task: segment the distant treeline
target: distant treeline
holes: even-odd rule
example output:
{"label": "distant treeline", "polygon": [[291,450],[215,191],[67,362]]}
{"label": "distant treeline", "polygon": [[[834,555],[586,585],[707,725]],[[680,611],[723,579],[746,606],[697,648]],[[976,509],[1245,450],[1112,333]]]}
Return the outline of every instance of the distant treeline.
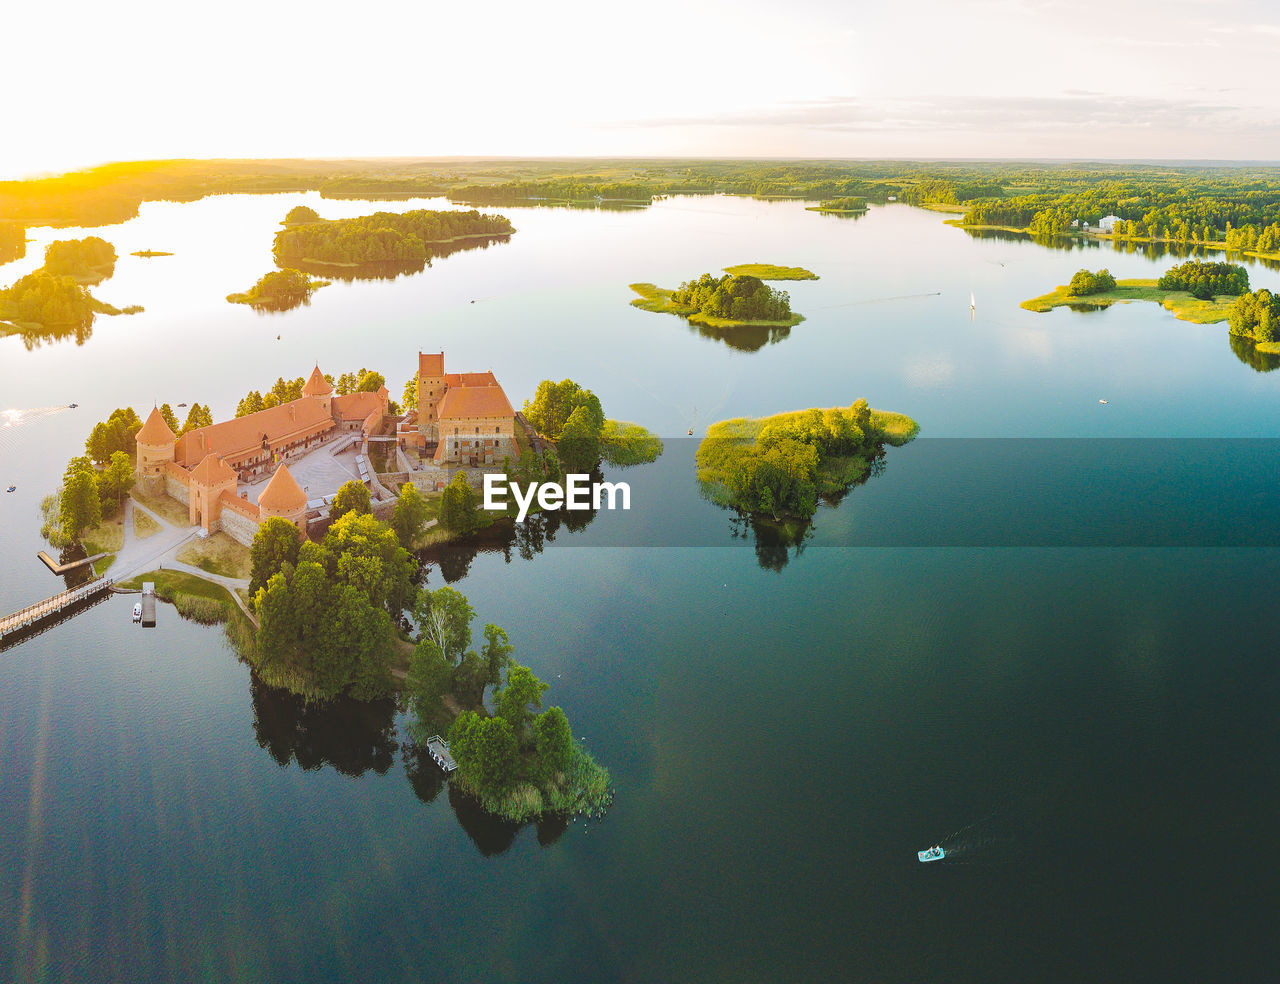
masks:
{"label": "distant treeline", "polygon": [[426,261],[430,244],[468,236],[499,236],[511,234],[515,229],[504,216],[484,215],[474,210],[464,212],[450,211],[415,210],[403,213],[378,212],[368,216],[291,225],[277,232],[273,252],[277,264],[284,267],[308,260],[318,262],[352,264],[375,264],[379,263],[420,264]]}

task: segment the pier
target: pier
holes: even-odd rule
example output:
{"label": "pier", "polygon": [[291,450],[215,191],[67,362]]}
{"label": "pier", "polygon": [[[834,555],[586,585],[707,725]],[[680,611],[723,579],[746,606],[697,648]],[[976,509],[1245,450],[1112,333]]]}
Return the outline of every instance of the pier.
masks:
{"label": "pier", "polygon": [[93,603],[101,600],[114,582],[112,578],[98,578],[79,587],[65,591],[22,609],[0,620],[0,651],[57,623],[63,613],[74,614]]}
{"label": "pier", "polygon": [[426,747],[431,758],[445,773],[452,773],[458,768],[457,764],[450,753],[446,742],[438,735],[433,735],[427,741]]}
{"label": "pier", "polygon": [[57,576],[63,576],[69,572],[90,564],[109,555],[108,553],[101,553],[75,561],[63,564],[57,563],[46,551],[42,550],[36,556]]}

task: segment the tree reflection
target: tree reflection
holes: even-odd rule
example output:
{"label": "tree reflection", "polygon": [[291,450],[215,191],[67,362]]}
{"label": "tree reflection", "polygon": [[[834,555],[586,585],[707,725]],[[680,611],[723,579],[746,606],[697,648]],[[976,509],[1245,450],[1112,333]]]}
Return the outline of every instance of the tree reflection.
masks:
{"label": "tree reflection", "polygon": [[1255,343],[1250,339],[1228,333],[1229,344],[1232,351],[1239,360],[1257,372],[1264,373],[1273,371],[1280,367],[1280,354],[1276,354],[1259,351]]}
{"label": "tree reflection", "polygon": [[342,698],[322,702],[311,700],[265,684],[254,675],[251,684],[255,739],[283,767],[294,761],[305,770],[316,770],[328,765],[345,775],[359,776],[370,770],[382,776],[392,766],[398,746],[394,727],[395,701],[388,699],[365,702]]}
{"label": "tree reflection", "polygon": [[462,251],[489,248],[492,244],[509,242],[510,234],[486,238],[428,245],[425,259],[415,262],[386,262],[359,264],[333,264],[303,260],[289,261],[291,265],[309,275],[326,279],[348,282],[370,280],[394,280],[400,277],[420,273],[432,265],[433,259],[440,259]]}

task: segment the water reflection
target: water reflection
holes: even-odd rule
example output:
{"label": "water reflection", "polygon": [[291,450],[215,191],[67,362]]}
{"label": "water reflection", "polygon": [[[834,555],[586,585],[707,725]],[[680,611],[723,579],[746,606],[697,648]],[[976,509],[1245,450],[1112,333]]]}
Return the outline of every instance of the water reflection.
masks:
{"label": "water reflection", "polygon": [[337,699],[324,702],[314,701],[262,683],[255,675],[251,683],[254,734],[257,741],[283,767],[294,761],[304,770],[317,770],[328,764],[344,775],[356,777],[370,771],[382,776],[389,770],[399,749],[395,728],[395,702],[389,699],[364,702],[350,699]]}
{"label": "water reflection", "polygon": [[1259,351],[1252,340],[1232,334],[1228,334],[1229,343],[1232,351],[1239,360],[1257,372],[1264,373],[1273,371],[1280,367],[1280,354]]}
{"label": "water reflection", "polygon": [[394,280],[400,277],[420,273],[432,265],[433,259],[440,259],[462,251],[488,248],[493,245],[509,242],[510,238],[509,234],[448,243],[428,245],[425,260],[414,262],[386,262],[344,265],[303,260],[289,262],[293,267],[307,274],[325,279],[349,282],[360,280]]}

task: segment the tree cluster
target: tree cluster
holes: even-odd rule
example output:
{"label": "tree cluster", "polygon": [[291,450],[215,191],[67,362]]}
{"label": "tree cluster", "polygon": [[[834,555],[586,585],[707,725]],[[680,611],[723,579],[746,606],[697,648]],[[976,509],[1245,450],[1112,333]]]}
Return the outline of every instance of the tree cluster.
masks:
{"label": "tree cluster", "polygon": [[1228,319],[1230,333],[1257,342],[1274,342],[1280,340],[1280,296],[1264,288],[1254,292],[1246,293],[1237,299],[1229,310]]}
{"label": "tree cluster", "polygon": [[312,293],[319,288],[327,285],[328,281],[314,279],[301,271],[291,268],[283,268],[266,274],[246,292],[226,295],[230,303],[242,303],[266,310],[283,311],[308,303]]}
{"label": "tree cluster", "polygon": [[270,676],[299,680],[323,698],[347,692],[361,700],[388,694],[391,686],[389,671],[395,639],[395,626],[404,611],[413,607],[416,591],[413,583],[414,563],[389,526],[353,509],[333,522],[321,543],[307,541],[297,546],[298,530],[285,520],[271,519],[261,525],[251,549],[252,585],[259,585],[253,601],[260,623],[256,638],[258,669]]}
{"label": "tree cluster", "polygon": [[96,464],[100,466],[105,465],[115,452],[122,452],[132,459],[136,454],[136,435],[143,425],[137,414],[131,407],[114,409],[106,421],[99,421],[93,428],[85,444],[87,456]]}
{"label": "tree cluster", "polygon": [[94,235],[83,239],[55,241],[46,246],[43,271],[52,276],[69,276],[82,280],[96,280],[111,276],[118,256],[113,245]]}
{"label": "tree cluster", "polygon": [[536,430],[557,443],[559,462],[569,471],[584,473],[590,471],[600,459],[600,438],[605,425],[604,413],[600,402],[594,393],[571,380],[565,379],[558,383],[546,379],[539,383],[532,401],[526,401],[523,407],[523,415]]}
{"label": "tree cluster", "polygon": [[1084,269],[1079,270],[1072,278],[1067,287],[1067,294],[1074,296],[1085,296],[1110,291],[1116,289],[1116,281],[1107,268],[1094,273]]}
{"label": "tree cluster", "polygon": [[1223,262],[1208,262],[1196,260],[1189,260],[1170,269],[1157,281],[1159,289],[1189,291],[1196,298],[1210,300],[1216,295],[1238,295],[1246,293],[1249,288],[1248,272],[1244,267]]}
{"label": "tree cluster", "polygon": [[94,320],[95,303],[88,291],[69,275],[56,276],[38,271],[23,276],[7,289],[0,290],[0,320],[38,324],[49,327],[65,327],[88,328]]}
{"label": "tree cluster", "polygon": [[350,264],[380,264],[421,265],[427,260],[429,244],[465,236],[482,235],[502,236],[514,231],[509,221],[503,216],[484,215],[474,210],[465,212],[449,211],[414,210],[403,213],[378,212],[369,216],[308,223],[289,227],[277,232],[273,251],[277,265],[284,267],[304,260]]}
{"label": "tree cluster", "polygon": [[787,292],[772,288],[756,277],[745,275],[736,276],[728,274],[717,278],[705,272],[699,279],[682,283],[672,294],[671,300],[676,304],[696,309],[700,314],[739,321],[786,321],[791,317],[790,298]]}
{"label": "tree cluster", "polygon": [[289,226],[321,221],[321,218],[315,210],[307,206],[299,205],[291,209],[286,215],[283,224]]}
{"label": "tree cluster", "polygon": [[0,219],[0,264],[23,258],[26,252],[26,229],[21,223]]}

